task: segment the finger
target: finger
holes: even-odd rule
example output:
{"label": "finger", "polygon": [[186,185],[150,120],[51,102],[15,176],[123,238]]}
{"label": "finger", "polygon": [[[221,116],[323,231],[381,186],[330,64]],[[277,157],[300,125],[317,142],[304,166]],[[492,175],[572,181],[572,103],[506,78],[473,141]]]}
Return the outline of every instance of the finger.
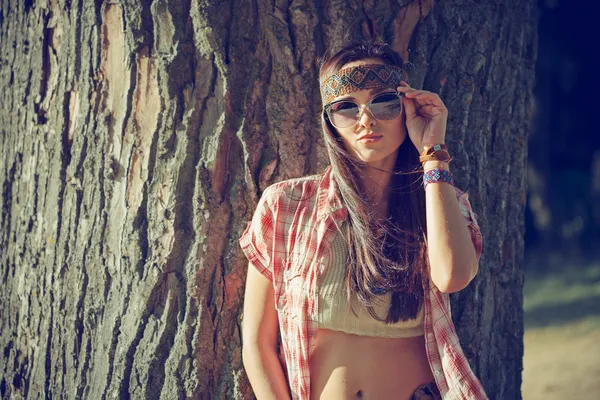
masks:
{"label": "finger", "polygon": [[413,91],[417,91],[417,90],[412,88],[408,86],[398,86],[397,89],[399,91],[406,92]]}
{"label": "finger", "polygon": [[414,100],[404,97],[402,99],[402,105],[403,105],[407,120],[411,120],[415,116],[416,112],[416,106]]}
{"label": "finger", "polygon": [[432,92],[421,90],[417,90],[413,89],[406,91],[407,96],[410,92],[410,96],[408,97],[425,96],[436,96],[438,95]]}
{"label": "finger", "polygon": [[428,103],[422,104],[418,104],[417,102],[416,109],[416,110],[423,109],[430,109],[435,110],[435,109],[439,110],[443,110],[445,108],[438,105],[432,104],[426,104]]}
{"label": "finger", "polygon": [[437,94],[433,93],[424,93],[414,96],[413,98],[417,103],[422,104],[432,104],[441,107],[445,107],[444,104]]}
{"label": "finger", "polygon": [[405,96],[413,98],[417,93],[418,95],[418,90],[410,88],[411,87],[402,87],[398,88],[397,92]]}
{"label": "finger", "polygon": [[439,96],[435,93],[429,92],[425,92],[425,91],[415,95],[416,98],[428,98],[432,99],[441,100]]}
{"label": "finger", "polygon": [[419,115],[432,117],[438,115],[440,115],[444,113],[444,109],[440,107],[433,105],[422,105],[418,107],[417,107],[415,111],[415,113],[419,114]]}

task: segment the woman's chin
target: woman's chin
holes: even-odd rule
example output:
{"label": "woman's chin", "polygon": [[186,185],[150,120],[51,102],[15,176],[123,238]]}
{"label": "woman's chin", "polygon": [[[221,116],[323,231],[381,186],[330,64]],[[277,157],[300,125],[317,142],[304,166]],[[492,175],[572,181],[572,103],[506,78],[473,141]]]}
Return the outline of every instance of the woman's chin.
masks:
{"label": "woman's chin", "polygon": [[390,153],[386,151],[387,152],[377,151],[373,151],[362,153],[358,155],[358,159],[363,162],[370,166],[375,166],[379,167],[383,165],[384,166],[388,164],[392,167],[394,166],[398,149]]}

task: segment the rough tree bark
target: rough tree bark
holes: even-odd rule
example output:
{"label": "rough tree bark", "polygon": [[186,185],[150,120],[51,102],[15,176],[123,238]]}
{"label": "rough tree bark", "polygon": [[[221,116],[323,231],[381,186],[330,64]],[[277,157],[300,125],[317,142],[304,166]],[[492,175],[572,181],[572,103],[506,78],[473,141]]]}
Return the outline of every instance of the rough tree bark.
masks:
{"label": "rough tree bark", "polygon": [[536,4],[535,0],[457,1],[327,1],[239,0],[219,1],[159,0],[152,1],[0,0],[0,185],[2,192],[0,223],[1,292],[0,299],[1,394],[3,398],[252,398],[241,362],[241,309],[247,264],[236,243],[264,188],[275,181],[321,171],[327,162],[317,119],[320,111],[316,59],[327,48],[337,49],[353,39],[382,37],[413,63],[412,83],[440,93],[450,111],[448,135],[457,183],[468,191],[483,230],[485,247],[478,278],[453,300],[454,317],[467,355],[490,395],[494,399],[520,399],[523,321],[522,317],[524,172],[536,53]]}

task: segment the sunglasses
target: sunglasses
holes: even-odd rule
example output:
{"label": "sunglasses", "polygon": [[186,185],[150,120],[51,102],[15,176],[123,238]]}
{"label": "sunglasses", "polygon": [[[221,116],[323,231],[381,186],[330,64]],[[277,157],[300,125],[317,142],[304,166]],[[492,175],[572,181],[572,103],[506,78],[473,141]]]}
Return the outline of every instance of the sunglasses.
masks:
{"label": "sunglasses", "polygon": [[[346,128],[355,125],[361,116],[361,108],[359,104],[351,100],[339,100],[326,105],[324,109],[326,116],[335,128]],[[391,120],[397,117],[401,114],[402,110],[401,94],[396,92],[388,92],[379,94],[372,98],[366,105],[373,117],[378,120]]]}

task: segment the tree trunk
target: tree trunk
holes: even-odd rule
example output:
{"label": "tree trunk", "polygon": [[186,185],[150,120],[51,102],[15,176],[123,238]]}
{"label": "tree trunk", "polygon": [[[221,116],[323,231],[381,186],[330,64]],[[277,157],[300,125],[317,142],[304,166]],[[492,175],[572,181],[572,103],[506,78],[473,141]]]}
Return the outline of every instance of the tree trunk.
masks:
{"label": "tree trunk", "polygon": [[520,399],[522,346],[523,220],[527,134],[531,117],[536,47],[536,4],[534,0],[478,1],[411,1],[199,1],[175,0],[94,2],[81,0],[0,0],[0,184],[2,192],[0,223],[0,253],[2,288],[0,294],[1,398],[253,398],[241,361],[240,321],[247,263],[236,241],[252,215],[262,189],[275,181],[321,171],[327,162],[319,124],[320,103],[316,58],[327,48],[337,49],[352,40],[381,37],[413,62],[412,85],[439,92],[450,112],[447,135],[458,185],[468,191],[483,230],[485,247],[477,280],[453,299],[454,316],[465,351],[492,399]]}

